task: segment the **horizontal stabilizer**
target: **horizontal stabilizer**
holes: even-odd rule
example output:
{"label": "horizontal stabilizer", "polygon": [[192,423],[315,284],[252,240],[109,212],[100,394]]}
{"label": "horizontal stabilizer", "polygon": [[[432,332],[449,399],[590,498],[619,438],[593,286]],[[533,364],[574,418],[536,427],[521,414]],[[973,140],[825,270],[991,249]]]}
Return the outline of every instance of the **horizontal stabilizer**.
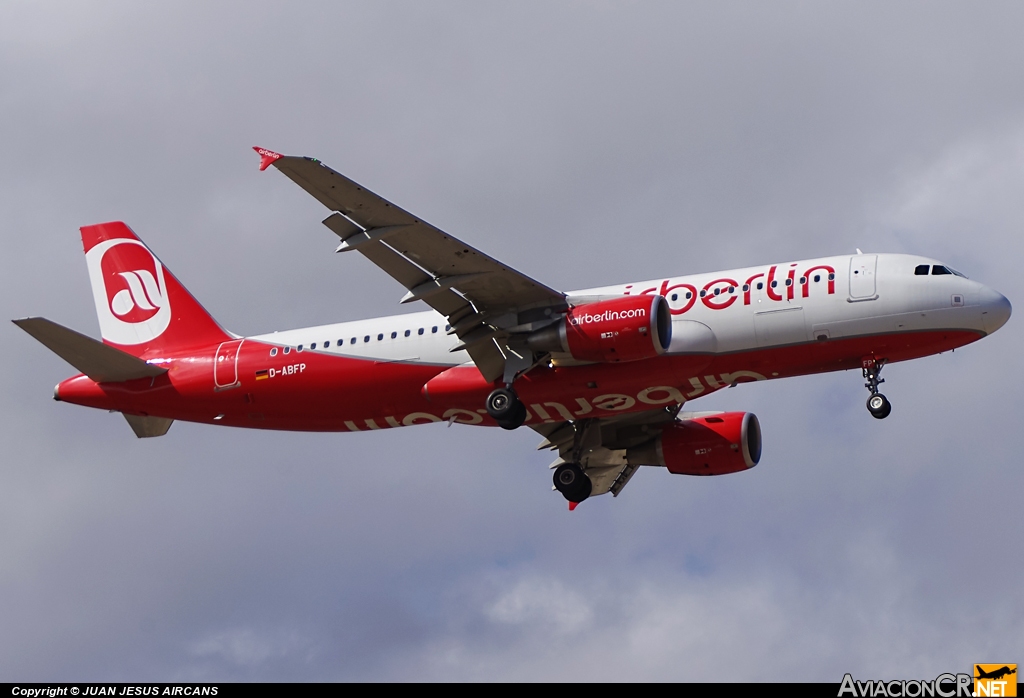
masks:
{"label": "horizontal stabilizer", "polygon": [[141,359],[44,318],[23,318],[13,322],[89,378],[97,382],[118,382],[162,375],[167,369],[149,364]]}
{"label": "horizontal stabilizer", "polygon": [[145,438],[161,436],[167,433],[174,419],[151,416],[141,416],[124,413],[125,418],[138,438]]}

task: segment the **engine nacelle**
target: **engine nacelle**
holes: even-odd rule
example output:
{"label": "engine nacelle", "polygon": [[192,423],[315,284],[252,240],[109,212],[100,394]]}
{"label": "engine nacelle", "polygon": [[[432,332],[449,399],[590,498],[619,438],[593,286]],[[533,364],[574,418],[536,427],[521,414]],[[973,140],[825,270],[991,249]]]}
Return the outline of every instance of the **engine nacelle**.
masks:
{"label": "engine nacelle", "polygon": [[539,351],[569,353],[576,360],[599,362],[624,362],[652,358],[662,354],[670,347],[672,324],[669,304],[662,295],[641,295],[616,298],[572,307],[559,323],[530,335],[527,339],[528,347]]}
{"label": "engine nacelle", "polygon": [[631,464],[655,465],[666,466],[673,474],[703,475],[719,475],[744,471],[758,464],[761,454],[761,434],[758,420],[753,413],[734,412],[730,413],[710,413],[676,421],[664,426],[660,435],[654,440],[627,450],[627,461]]}

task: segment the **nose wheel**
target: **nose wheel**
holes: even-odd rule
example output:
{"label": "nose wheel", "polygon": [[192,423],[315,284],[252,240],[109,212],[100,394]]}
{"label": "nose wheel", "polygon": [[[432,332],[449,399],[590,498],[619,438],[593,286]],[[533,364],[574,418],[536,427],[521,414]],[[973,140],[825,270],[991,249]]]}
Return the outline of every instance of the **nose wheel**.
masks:
{"label": "nose wheel", "polygon": [[511,388],[498,388],[491,392],[486,401],[486,409],[489,415],[493,419],[503,428],[509,430],[515,430],[524,423],[526,418],[526,408]]}
{"label": "nose wheel", "polygon": [[867,401],[867,408],[871,415],[877,419],[883,419],[889,415],[891,411],[891,404],[883,394],[877,393],[869,397]]}
{"label": "nose wheel", "polygon": [[592,491],[592,484],[589,478],[576,463],[564,463],[554,470],[553,483],[555,487],[569,502],[577,504],[587,499]]}
{"label": "nose wheel", "polygon": [[877,419],[885,419],[891,412],[892,408],[891,404],[885,396],[878,391],[878,386],[885,381],[879,377],[886,360],[865,359],[862,364],[863,375],[866,380],[865,387],[869,389],[870,395],[867,401],[867,409],[872,416]]}

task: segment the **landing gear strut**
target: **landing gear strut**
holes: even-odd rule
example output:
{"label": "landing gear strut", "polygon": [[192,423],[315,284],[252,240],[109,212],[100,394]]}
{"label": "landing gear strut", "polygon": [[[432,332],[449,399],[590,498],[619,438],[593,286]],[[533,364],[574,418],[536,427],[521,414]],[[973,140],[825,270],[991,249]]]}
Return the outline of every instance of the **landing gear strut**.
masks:
{"label": "landing gear strut", "polygon": [[555,487],[569,502],[577,504],[587,499],[592,491],[592,484],[590,479],[576,463],[564,463],[554,470],[553,483]]}
{"label": "landing gear strut", "polygon": [[863,376],[866,380],[865,387],[869,389],[870,395],[867,401],[867,408],[871,415],[877,419],[883,419],[891,413],[891,404],[885,396],[878,392],[878,385],[885,382],[879,377],[886,360],[865,359],[862,365]]}
{"label": "landing gear strut", "polygon": [[491,392],[486,401],[486,408],[489,415],[503,428],[509,430],[514,430],[523,424],[526,418],[526,408],[511,388],[498,388]]}

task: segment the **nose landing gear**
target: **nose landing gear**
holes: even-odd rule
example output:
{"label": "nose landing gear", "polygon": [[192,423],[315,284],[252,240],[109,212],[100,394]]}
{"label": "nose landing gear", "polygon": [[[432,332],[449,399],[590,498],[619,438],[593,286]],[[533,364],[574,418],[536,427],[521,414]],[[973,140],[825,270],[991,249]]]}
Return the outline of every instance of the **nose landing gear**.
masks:
{"label": "nose landing gear", "polygon": [[891,412],[891,404],[885,396],[878,392],[878,385],[885,382],[879,377],[886,360],[880,359],[866,358],[862,363],[862,373],[866,380],[865,387],[869,389],[870,395],[867,401],[867,409],[875,419],[885,419]]}

